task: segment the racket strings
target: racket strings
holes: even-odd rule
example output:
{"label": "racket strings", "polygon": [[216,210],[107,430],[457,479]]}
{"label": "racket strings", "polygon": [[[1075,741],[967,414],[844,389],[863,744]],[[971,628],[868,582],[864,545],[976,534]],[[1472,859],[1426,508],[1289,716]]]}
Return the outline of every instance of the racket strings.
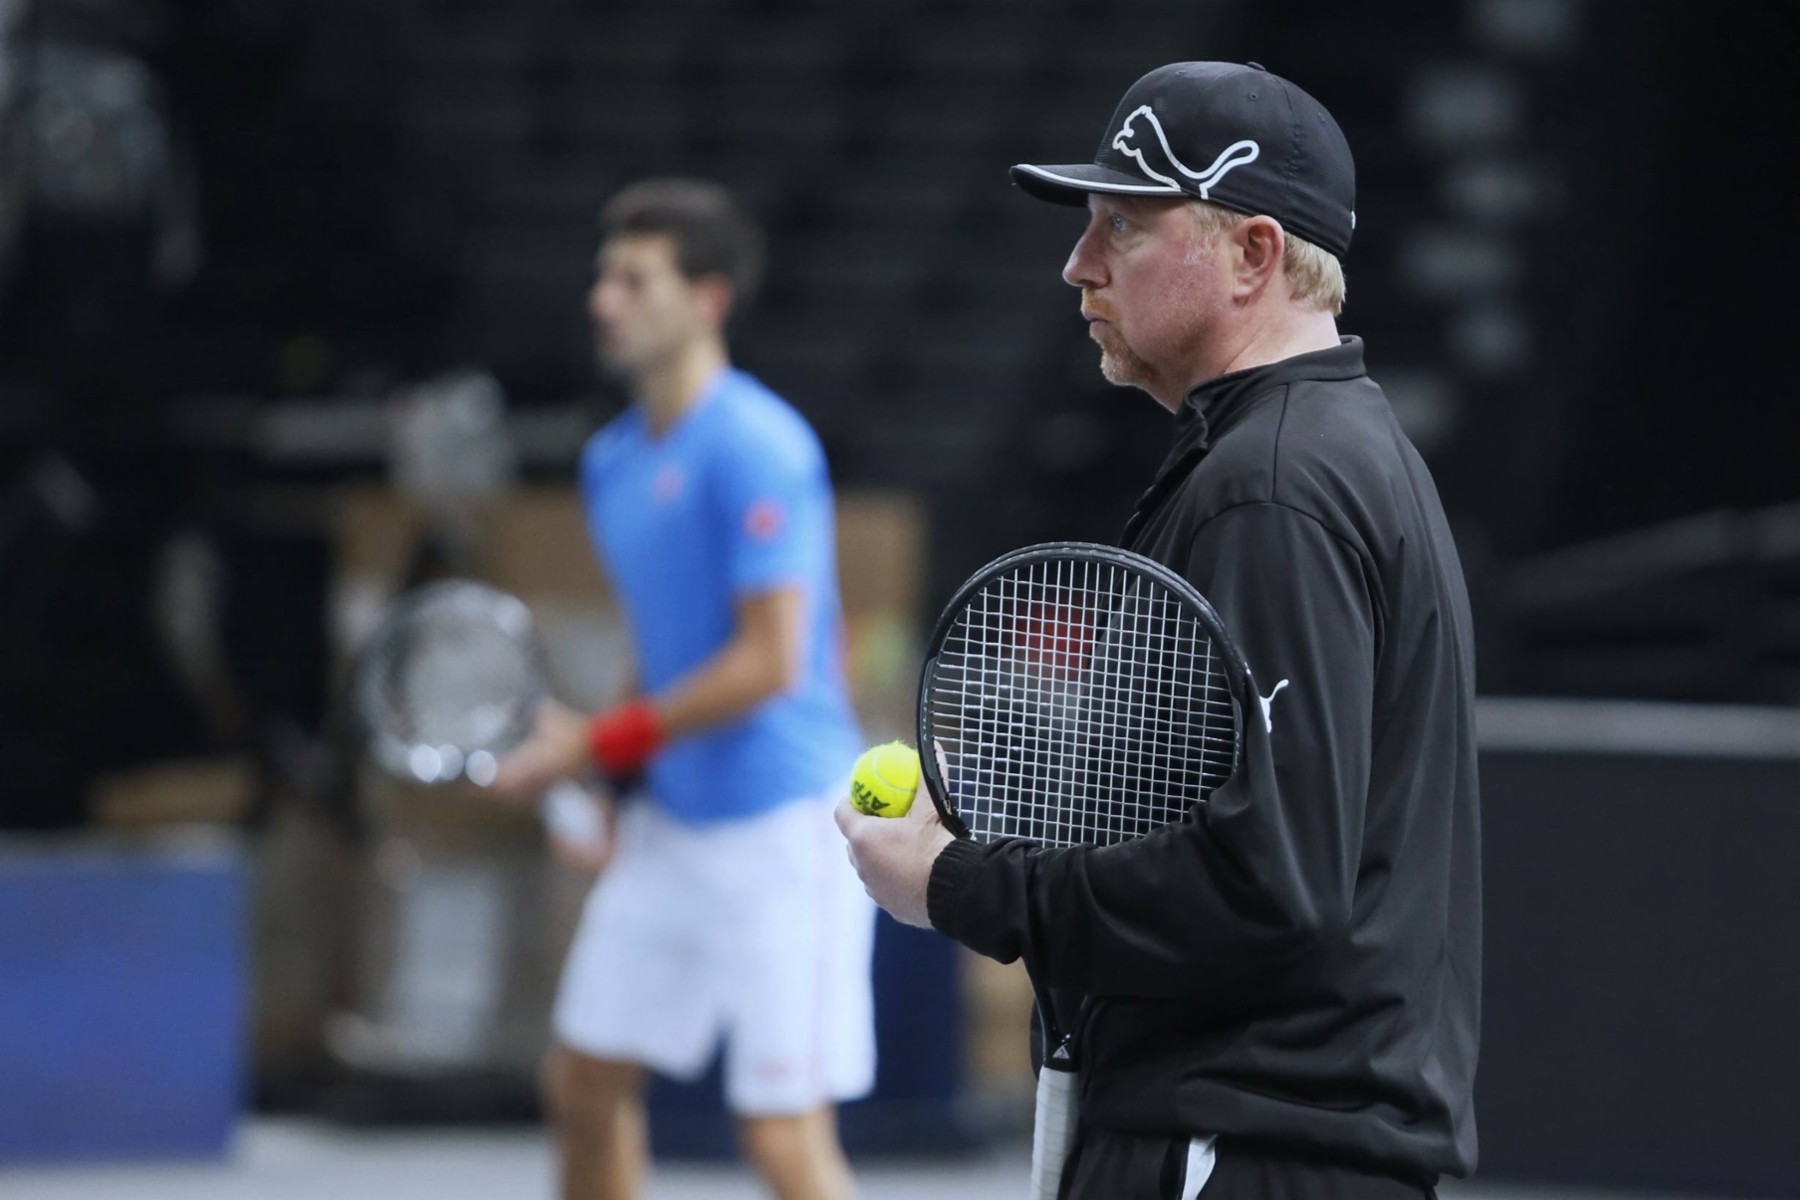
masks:
{"label": "racket strings", "polygon": [[1229,775],[1237,757],[1236,719],[1228,679],[1206,629],[1188,606],[1158,583],[1118,564],[1084,559],[1034,560],[990,581],[969,601],[949,632],[925,689],[932,736],[945,753],[952,802],[976,841],[1019,836],[1047,845],[1108,844],[1139,836],[1178,819]]}
{"label": "racket strings", "polygon": [[531,715],[524,710],[538,695],[537,670],[527,637],[501,612],[464,602],[420,606],[386,639],[372,648],[364,670],[370,686],[366,699],[377,727],[399,742],[469,751],[482,748],[499,749],[514,740]]}

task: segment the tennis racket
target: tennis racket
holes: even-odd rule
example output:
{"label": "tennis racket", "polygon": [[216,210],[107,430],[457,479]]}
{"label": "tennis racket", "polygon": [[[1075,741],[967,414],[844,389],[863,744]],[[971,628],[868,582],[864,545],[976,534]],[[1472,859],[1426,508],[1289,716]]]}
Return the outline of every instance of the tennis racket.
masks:
{"label": "tennis racket", "polygon": [[[962,585],[934,628],[922,673],[917,729],[923,778],[945,825],[954,835],[984,843],[1016,837],[1047,847],[1108,846],[1140,837],[1185,818],[1238,768],[1244,714],[1257,711],[1250,671],[1210,605],[1185,579],[1150,559],[1109,546],[1068,542],[1025,547],[994,560]],[[1054,1200],[1076,1126],[1077,1039],[1085,1005],[1070,1019],[1058,1009],[1056,996],[1031,974],[1044,1051],[1036,1094],[1031,1200]]]}
{"label": "tennis racket", "polygon": [[479,582],[457,579],[428,584],[405,595],[373,635],[361,657],[353,683],[354,706],[366,735],[369,756],[381,767],[412,782],[435,784],[465,779],[483,787],[494,781],[499,757],[530,735],[540,702],[550,694],[529,608],[515,596]]}

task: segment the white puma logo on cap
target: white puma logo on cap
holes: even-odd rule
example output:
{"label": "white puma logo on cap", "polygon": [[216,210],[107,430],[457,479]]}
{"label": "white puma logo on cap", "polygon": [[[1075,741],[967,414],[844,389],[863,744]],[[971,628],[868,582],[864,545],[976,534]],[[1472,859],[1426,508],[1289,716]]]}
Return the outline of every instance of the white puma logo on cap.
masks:
{"label": "white puma logo on cap", "polygon": [[1149,148],[1154,152],[1158,149],[1168,165],[1198,186],[1201,199],[1209,199],[1210,190],[1234,168],[1254,161],[1261,154],[1257,141],[1247,139],[1234,142],[1223,151],[1205,171],[1196,171],[1184,165],[1173,152],[1160,122],[1150,105],[1141,105],[1128,115],[1112,142],[1112,148],[1135,160],[1144,175],[1163,184],[1180,189],[1182,185],[1180,181],[1153,168],[1146,159],[1144,149],[1131,143],[1140,135],[1134,124],[1140,117],[1145,118],[1154,133],[1157,145]]}

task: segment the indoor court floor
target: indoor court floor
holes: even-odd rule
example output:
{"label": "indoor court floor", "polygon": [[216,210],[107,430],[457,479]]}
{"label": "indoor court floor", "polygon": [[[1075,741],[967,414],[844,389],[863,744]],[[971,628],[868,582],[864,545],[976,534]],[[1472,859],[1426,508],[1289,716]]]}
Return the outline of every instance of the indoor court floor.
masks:
{"label": "indoor court floor", "polygon": [[[547,1140],[536,1130],[441,1129],[370,1132],[293,1119],[257,1119],[246,1126],[230,1159],[221,1163],[0,1169],[0,1196],[8,1200],[359,1200],[550,1200],[552,1167]],[[975,1156],[936,1160],[870,1159],[856,1163],[862,1200],[1003,1200],[1024,1194],[1028,1168],[1028,1146],[1006,1145]],[[744,1169],[733,1164],[682,1164],[657,1167],[649,1189],[649,1200],[760,1200],[764,1195]],[[1728,1200],[1689,1194],[1599,1191],[1475,1182],[1441,1187],[1443,1200]]]}

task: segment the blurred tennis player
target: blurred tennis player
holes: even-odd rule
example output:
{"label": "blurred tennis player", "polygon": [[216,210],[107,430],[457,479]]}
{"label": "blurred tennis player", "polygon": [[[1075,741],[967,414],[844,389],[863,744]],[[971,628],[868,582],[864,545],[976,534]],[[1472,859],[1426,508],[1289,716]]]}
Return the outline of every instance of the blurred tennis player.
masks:
{"label": "blurred tennis player", "polygon": [[1439,1174],[1468,1174],[1477,1159],[1472,1087],[1478,1041],[1481,921],[1471,622],[1460,565],[1432,479],[1365,368],[1361,341],[1336,332],[1355,217],[1352,155],[1335,120],[1303,90],[1253,64],[1176,63],[1148,73],[1124,94],[1090,164],[1013,167],[1018,186],[1042,200],[1087,207],[1087,224],[1065,265],[1109,381],[1143,389],[1175,415],[1173,446],[1125,529],[1124,544],[1182,573],[1215,607],[1257,679],[1270,767],[1249,760],[1186,821],[1122,846],[1042,850],[1017,841],[951,841],[925,804],[890,822],[838,809],[854,860],[871,894],[901,920],[930,925],[1003,962],[1022,957],[1047,986],[1088,999],[1076,1137],[1059,1191],[1064,1200],[1317,1200],[1431,1196]]}
{"label": "blurred tennis player", "polygon": [[699,1074],[724,1038],[727,1103],[739,1119],[744,1151],[773,1192],[786,1200],[838,1200],[854,1190],[836,1135],[834,1102],[867,1093],[874,1069],[870,960],[874,910],[844,861],[829,814],[860,746],[842,671],[832,495],[821,445],[800,414],[728,361],[726,322],[753,291],[761,259],[761,234],[723,190],[700,181],[646,180],[619,193],[604,207],[597,278],[588,298],[602,364],[630,387],[636,402],[587,444],[580,479],[595,546],[620,598],[631,632],[640,693],[593,717],[548,704],[531,739],[502,761],[497,788],[532,795],[556,779],[596,770],[617,780],[642,773],[650,799],[618,814],[617,851],[589,898],[563,972],[545,1078],[568,1200],[638,1196],[649,1163],[642,1097],[646,1068],[681,1078]]}

